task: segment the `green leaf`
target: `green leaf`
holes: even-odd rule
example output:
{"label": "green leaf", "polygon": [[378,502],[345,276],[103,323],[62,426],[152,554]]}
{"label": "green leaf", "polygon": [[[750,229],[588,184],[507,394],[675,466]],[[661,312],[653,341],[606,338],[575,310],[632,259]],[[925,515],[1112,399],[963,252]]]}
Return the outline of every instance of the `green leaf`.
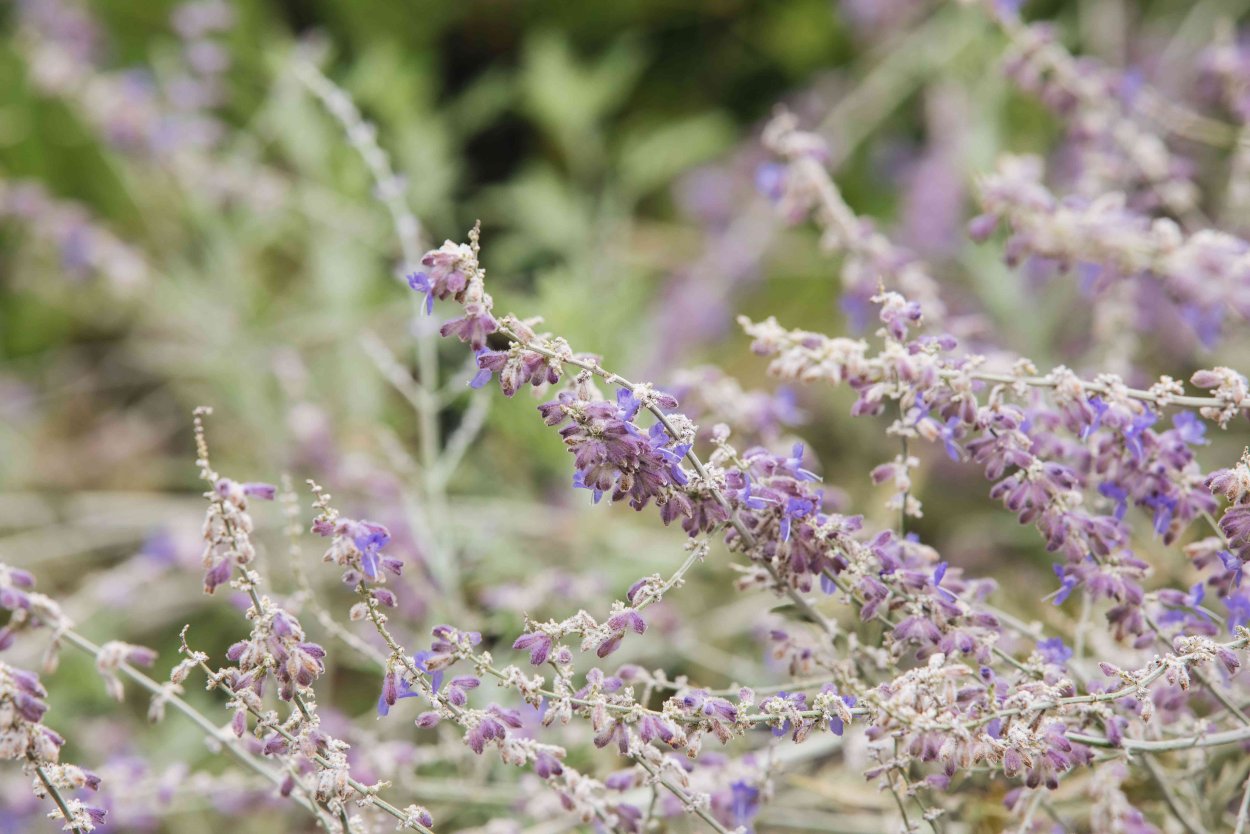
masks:
{"label": "green leaf", "polygon": [[723,152],[732,144],[734,133],[732,125],[724,115],[717,113],[703,113],[664,123],[655,127],[634,132],[622,141],[619,156],[619,168],[622,185],[631,193],[642,195],[668,183],[678,174]]}

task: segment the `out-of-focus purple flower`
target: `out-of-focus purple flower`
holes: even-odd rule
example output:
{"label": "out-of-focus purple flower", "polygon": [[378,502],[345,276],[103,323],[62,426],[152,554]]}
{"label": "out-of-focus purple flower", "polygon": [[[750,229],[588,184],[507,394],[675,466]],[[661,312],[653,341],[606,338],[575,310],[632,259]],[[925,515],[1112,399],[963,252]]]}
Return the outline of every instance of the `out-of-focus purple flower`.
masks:
{"label": "out-of-focus purple flower", "polygon": [[1099,485],[1098,490],[1100,494],[1115,501],[1116,504],[1114,513],[1114,517],[1118,520],[1123,520],[1127,510],[1127,505],[1128,493],[1123,487],[1114,482],[1105,482]]}
{"label": "out-of-focus purple flower", "polygon": [[785,193],[787,174],[787,167],[783,164],[775,162],[766,162],[756,168],[754,180],[757,191],[774,203],[780,201]]}
{"label": "out-of-focus purple flower", "polygon": [[1232,582],[1233,586],[1239,588],[1243,582],[1245,564],[1243,560],[1226,550],[1220,550],[1217,554],[1226,571],[1232,575]]}
{"label": "out-of-focus purple flower", "polygon": [[1080,436],[1082,440],[1088,439],[1092,434],[1098,430],[1101,425],[1104,416],[1111,407],[1100,397],[1096,395],[1089,398],[1088,402],[1094,413],[1094,417],[1082,430]]}
{"label": "out-of-focus purple flower", "polygon": [[732,824],[745,828],[748,832],[753,831],[752,822],[760,808],[760,793],[759,789],[742,780],[731,782],[731,797],[730,812],[732,816]]}
{"label": "out-of-focus purple flower", "polygon": [[1140,415],[1134,418],[1131,424],[1124,432],[1124,436],[1127,447],[1135,460],[1139,461],[1143,455],[1142,438],[1145,431],[1157,421],[1157,415],[1150,408],[1145,408]]}
{"label": "out-of-focus purple flower", "polygon": [[273,500],[276,496],[277,486],[267,483],[251,482],[242,484],[243,493],[251,497],[256,497],[265,500]]}
{"label": "out-of-focus purple flower", "polygon": [[793,471],[797,480],[808,481],[819,481],[820,477],[813,472],[802,467],[805,451],[804,443],[797,442],[792,446],[791,456],[783,461],[783,465]]}
{"label": "out-of-focus purple flower", "polygon": [[1176,499],[1163,495],[1155,494],[1143,499],[1142,504],[1154,510],[1153,529],[1157,535],[1163,535],[1168,531],[1178,504]]}
{"label": "out-of-focus purple flower", "polygon": [[958,431],[962,424],[962,420],[957,416],[952,416],[938,429],[938,434],[950,459],[958,463],[962,458],[962,450],[957,443]]}
{"label": "out-of-focus purple flower", "polygon": [[1056,637],[1042,640],[1037,642],[1037,651],[1046,662],[1059,666],[1064,665],[1073,655],[1073,650],[1066,646],[1061,638]]}
{"label": "out-of-focus purple flower", "polygon": [[1063,565],[1053,565],[1054,571],[1061,581],[1061,585],[1060,590],[1052,597],[1052,604],[1057,606],[1064,603],[1079,583],[1078,577],[1071,572],[1066,570]]}
{"label": "out-of-focus purple flower", "polygon": [[1013,19],[1018,18],[1020,11],[1024,4],[1025,0],[993,0],[993,10],[1000,16],[1007,19]]}
{"label": "out-of-focus purple flower", "polygon": [[1230,633],[1235,631],[1237,627],[1250,624],[1250,598],[1240,592],[1225,597],[1223,601],[1228,611],[1227,623]]}
{"label": "out-of-focus purple flower", "polygon": [[429,275],[424,272],[416,272],[407,276],[409,286],[414,290],[422,293],[426,296],[423,305],[426,315],[432,314],[434,301],[435,297]]}
{"label": "out-of-focus purple flower", "polygon": [[1202,420],[1190,411],[1183,411],[1174,415],[1172,422],[1177,436],[1185,443],[1191,445],[1207,445],[1211,442],[1205,439],[1206,425]]}

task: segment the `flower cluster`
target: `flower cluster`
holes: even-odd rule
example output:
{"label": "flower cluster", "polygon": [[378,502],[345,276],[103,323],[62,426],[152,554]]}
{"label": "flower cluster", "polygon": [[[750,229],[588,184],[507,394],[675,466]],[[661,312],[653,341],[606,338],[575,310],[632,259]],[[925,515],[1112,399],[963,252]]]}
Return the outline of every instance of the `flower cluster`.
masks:
{"label": "flower cluster", "polygon": [[61,791],[98,790],[100,783],[99,776],[73,765],[61,763],[59,757],[65,739],[41,723],[48,708],[46,701],[47,692],[35,674],[0,662],[0,759],[23,761],[23,769],[34,778],[34,790],[37,797],[51,799],[56,808],[47,815],[63,823],[63,830],[85,834],[104,824],[106,813],[103,809],[88,805],[76,798],[65,799]]}
{"label": "flower cluster", "polygon": [[[823,141],[816,135],[799,129],[797,118],[783,110],[768,123],[763,138],[765,145],[786,163],[765,163],[757,177],[761,188],[788,218],[796,221],[810,213],[819,219],[823,232],[822,243],[829,248],[847,254],[842,268],[843,306],[853,325],[860,329],[867,327],[869,301],[882,285],[906,293],[933,321],[947,321],[948,313],[937,282],[914,254],[897,245],[877,230],[871,222],[855,216],[825,172],[822,162],[825,154]],[[963,325],[955,319],[947,324],[958,330]]]}
{"label": "flower cluster", "polygon": [[470,344],[473,349],[481,351],[485,348],[486,337],[497,330],[498,325],[491,312],[493,301],[484,289],[484,272],[478,264],[476,237],[471,237],[471,244],[454,244],[449,240],[440,249],[430,251],[423,256],[421,262],[427,270],[411,274],[407,279],[411,288],[425,294],[427,312],[432,311],[433,300],[452,298],[463,307],[464,315],[443,325],[439,331],[444,337],[452,335]]}
{"label": "flower cluster", "polygon": [[1006,73],[1019,86],[1065,117],[1071,139],[1081,160],[1081,177],[1077,189],[1086,193],[1132,189],[1140,193],[1146,206],[1160,205],[1180,214],[1192,213],[1198,200],[1198,189],[1188,176],[1189,165],[1170,150],[1164,138],[1144,124],[1139,111],[1149,106],[1154,94],[1131,75],[1105,67],[1092,59],[1075,59],[1058,41],[1054,28],[1046,24],[1023,24],[1016,10],[994,0],[983,1],[1012,44],[1004,59]]}
{"label": "flower cluster", "polygon": [[275,494],[275,486],[259,483],[238,483],[218,476],[208,465],[207,450],[203,442],[201,417],[208,412],[201,410],[197,412],[197,442],[199,446],[201,475],[212,487],[204,496],[211,502],[203,524],[204,549],[201,561],[205,569],[204,588],[206,593],[213,593],[217,587],[229,583],[235,571],[239,570],[245,582],[250,581],[247,571],[255,556],[255,550],[250,539],[254,524],[248,510],[248,500],[251,496],[271,501]]}
{"label": "flower cluster", "polygon": [[[968,459],[980,465],[994,484],[989,494],[1026,523],[1035,525],[1046,538],[1047,548],[1064,556],[1067,564],[1056,568],[1062,586],[1054,601],[1059,604],[1078,586],[1121,604],[1112,615],[1118,630],[1152,640],[1137,609],[1143,597],[1140,584],[1146,565],[1128,553],[1127,508],[1132,505],[1148,513],[1155,534],[1170,544],[1193,522],[1215,509],[1193,451],[1204,442],[1204,426],[1190,411],[1176,413],[1169,428],[1154,428],[1160,419],[1153,407],[1177,403],[1183,390],[1168,378],[1147,391],[1130,389],[1112,375],[1087,383],[1062,367],[1042,377],[1019,365],[1009,373],[985,371],[980,357],[953,355],[954,341],[922,339],[906,342],[897,337],[899,300],[881,295],[884,348],[874,355],[864,340],[833,339],[805,331],[786,331],[772,320],[761,323],[743,322],[757,352],[774,357],[769,369],[782,378],[847,384],[859,394],[853,414],[882,414],[886,401],[894,400],[903,414],[892,431],[941,443],[954,461]],[[905,460],[879,466],[874,481],[892,480],[906,492]],[[1236,399],[1230,395],[1202,403],[1203,416],[1213,416],[1217,404]],[[1195,384],[1208,385],[1208,371],[1194,375]],[[1097,511],[1097,498],[1107,502],[1105,512]],[[1050,391],[1049,403],[1039,395]]]}
{"label": "flower cluster", "polygon": [[[540,357],[577,368],[565,390],[538,409],[545,422],[557,427],[574,457],[574,484],[642,509],[654,499],[665,522],[680,517],[691,536],[724,528],[726,543],[755,562],[738,586],[756,585],[789,594],[827,629],[831,627],[804,597],[818,586],[858,607],[862,618],[887,624],[887,647],[894,658],[914,656],[925,664],[872,688],[863,688],[833,656],[779,631],[777,655],[789,659],[792,672],[823,667],[845,677],[851,692],[827,685],[812,702],[804,692],[779,693],[754,705],[754,695],[744,689],[737,704],[695,688],[676,694],[657,716],[640,710],[627,677],[588,676],[587,685],[551,703],[547,716],[589,711],[599,747],[611,744],[640,763],[637,743],[699,750],[704,734],[728,742],[759,721],[802,742],[818,727],[839,734],[855,714],[865,716],[870,740],[892,738],[919,761],[942,764],[932,784],[985,762],[1031,787],[1057,788],[1062,775],[1093,762],[1091,747],[1123,745],[1122,719],[1103,705],[1119,696],[1094,688],[1083,696],[1063,673],[1072,651],[1056,640],[1040,641],[1033,659],[1005,673],[994,669],[1006,634],[1001,619],[982,605],[994,583],[967,581],[913,537],[884,532],[864,539],[861,519],[828,511],[818,476],[806,467],[801,443],[785,455],[757,447],[740,453],[730,443],[728,426],[711,433],[714,451],[705,463],[692,451],[697,429],[647,385],[627,382],[589,358],[552,350],[550,337],[512,329],[509,315],[498,329],[513,342],[497,355]],[[867,342],[783,329],[773,321],[744,324],[757,352],[773,356],[772,371],[790,380],[847,384],[859,395],[852,413],[878,416],[892,400],[900,412],[891,433],[942,443],[950,458],[977,462],[994,483],[989,495],[1038,529],[1059,555],[1057,604],[1076,591],[1111,603],[1106,617],[1116,636],[1144,647],[1156,640],[1156,628],[1191,628],[1200,613],[1201,594],[1161,594],[1149,601],[1141,583],[1149,566],[1130,549],[1129,505],[1145,511],[1155,534],[1167,544],[1215,508],[1193,451],[1205,442],[1203,423],[1188,410],[1177,413],[1170,428],[1157,428],[1158,408],[1181,405],[1226,420],[1242,408],[1234,382],[1218,383],[1199,373],[1193,383],[1221,390],[1215,398],[1192,397],[1166,377],[1149,390],[1132,389],[1110,374],[1087,383],[1063,367],[1043,377],[1024,361],[1007,372],[987,371],[980,356],[958,357],[954,337],[912,336],[922,323],[922,307],[895,293],[883,291],[870,299],[879,306],[881,350],[874,355]],[[538,666],[551,662],[558,670],[554,694],[571,691],[567,636],[583,634],[582,650],[610,654],[628,629],[642,633],[646,625],[635,609],[623,606],[603,625],[584,612],[562,622],[534,623],[512,644]],[[1219,654],[1232,672],[1241,638],[1232,644],[1180,645],[1178,654],[1122,680],[1138,692],[1167,672],[1168,681],[1189,680],[1189,667]],[[908,492],[913,459],[905,456],[873,473]],[[465,736],[475,751],[498,734],[489,715]],[[885,759],[869,776],[891,782],[899,765]],[[618,386],[615,403],[598,393],[597,380]],[[645,408],[657,421],[646,433],[634,421]],[[918,515],[919,501],[904,500],[897,507]],[[470,660],[467,646],[458,655],[444,648],[439,656]]]}
{"label": "flower cluster", "polygon": [[60,271],[77,279],[97,278],[105,280],[112,288],[121,293],[133,292],[148,281],[150,267],[143,254],[120,239],[92,216],[86,207],[75,203],[54,199],[38,182],[18,181],[0,181],[0,221],[19,228],[39,244],[55,252]]}
{"label": "flower cluster", "polygon": [[1185,320],[1204,344],[1210,346],[1218,340],[1228,312],[1245,319],[1250,313],[1250,244],[1226,232],[1205,229],[1186,235],[1177,223],[1167,218],[1153,219],[1128,207],[1124,193],[1108,192],[1093,198],[1075,196],[1059,199],[1043,183],[1043,165],[1038,157],[1007,157],[1001,160],[996,171],[980,180],[981,203],[985,213],[972,220],[970,229],[975,238],[986,239],[1001,221],[1011,228],[1005,249],[1008,260],[1016,263],[1026,256],[1052,259],[1065,267],[1077,267],[1083,290],[1090,295],[1104,295],[1118,282],[1148,276],[1158,280]]}
{"label": "flower cluster", "polygon": [[[397,576],[402,572],[402,560],[389,555],[381,554],[381,550],[390,542],[390,534],[385,526],[365,520],[339,519],[329,515],[320,517],[313,523],[313,531],[323,536],[332,537],[331,545],[324,555],[324,561],[336,564],[344,568],[343,581],[347,584],[355,584],[363,579],[375,583],[384,581],[383,569]],[[379,589],[375,593],[386,595],[386,591]]]}
{"label": "flower cluster", "polygon": [[[1250,248],[1236,210],[1250,203],[1246,49],[1229,33],[1203,52],[1196,78],[1148,84],[1129,71],[1071,55],[1048,25],[1027,22],[1014,0],[970,0],[975,9],[920,17],[897,3],[853,4],[857,21],[883,37],[892,24],[918,27],[908,38],[963,54],[944,26],[997,24],[1008,76],[1058,118],[1064,137],[1047,157],[1012,155],[963,171],[946,93],[926,94],[925,151],[869,149],[868,164],[921,180],[907,200],[943,207],[935,246],[910,206],[898,235],[851,207],[864,193],[829,170],[853,154],[861,106],[890,111],[932,50],[887,59],[836,111],[854,130],[779,111],[740,159],[761,197],[739,212],[736,187],[696,182],[685,196],[720,248],[662,306],[667,327],[690,315],[689,331],[650,352],[663,358],[729,321],[724,297],[754,271],[775,229],[811,218],[821,247],[833,253],[847,329],[796,330],[769,316],[737,320],[776,390],[755,390],[715,366],[679,371],[660,361],[655,383],[628,380],[536,319],[495,310],[478,227],[429,251],[375,127],[301,51],[292,73],[344,128],[394,226],[416,346],[413,369],[387,347],[396,329],[365,334],[364,351],[417,415],[412,426],[363,434],[360,452],[330,443],[331,415],[311,404],[298,343],[276,362],[298,450],[287,463],[350,493],[343,514],[311,479],[312,520],[291,482],[232,481],[211,466],[202,407],[194,413],[196,463],[206,491],[199,561],[207,595],[224,586],[241,621],[212,653],[193,646],[189,624],[165,681],[148,676],[157,652],[119,638],[93,642],[74,620],[96,625],[89,603],[118,604],[106,588],[59,603],[34,589],[33,573],[0,564],[0,651],[24,652],[43,636],[45,682],[63,650],[81,651],[116,701],[133,685],[150,694],[149,719],[178,715],[240,769],[161,773],[135,762],[127,742],[105,733],[83,736],[84,759],[104,758],[101,777],[58,760],[65,740],[42,724],[50,698],[37,676],[0,662],[0,755],[30,779],[38,810],[76,834],[104,825],[155,830],[156,816],[136,820],[131,793],[215,797],[236,816],[283,798],[331,834],[367,834],[385,825],[430,834],[437,815],[404,794],[453,809],[441,822],[510,831],[521,823],[478,812],[494,804],[514,815],[631,834],[690,825],[730,834],[786,825],[799,780],[785,777],[816,762],[869,780],[883,796],[868,827],[942,831],[974,824],[969,795],[1003,800],[991,823],[1025,834],[1047,830],[1241,832],[1250,824],[1250,790],[1238,752],[1250,744],[1243,666],[1250,647],[1250,452],[1230,467],[1225,439],[1245,429],[1250,383],[1217,349],[1237,349],[1236,319],[1250,317]],[[231,9],[217,0],[193,0],[174,11],[178,48],[168,70],[142,80],[104,69],[91,19],[64,0],[32,0],[18,8],[19,48],[39,89],[66,101],[125,158],[195,194],[218,157]],[[535,432],[545,432],[580,503],[518,497],[502,456],[480,454],[476,474],[506,495],[468,496],[459,468],[484,430],[491,383],[510,399],[531,388]],[[19,220],[58,251],[68,270],[133,283],[150,272],[147,261],[78,210],[29,185],[0,183],[0,216]],[[612,504],[631,507],[628,531],[588,558],[642,555],[645,524],[674,544],[671,564],[621,559],[608,570],[534,566],[530,557],[571,530],[599,529]],[[111,585],[135,586],[136,575],[179,583],[180,550],[154,537],[130,560],[110,538],[98,547]],[[1024,288],[1090,302],[1053,334],[1020,327],[1019,299],[988,282],[1013,277]],[[822,422],[798,432],[826,397],[888,445],[832,443]],[[183,696],[194,674],[224,712],[214,718]],[[962,183],[977,181],[980,204],[963,243]],[[794,827],[855,827],[818,806]],[[60,528],[30,540],[55,571]],[[1198,184],[1227,164],[1228,194],[1201,194]],[[499,549],[524,553],[519,579],[491,560]],[[123,786],[96,806],[84,798],[103,783]],[[305,540],[315,541],[322,571],[304,565]],[[804,233],[786,232],[785,255],[799,255]],[[446,374],[439,362],[458,352],[468,368]],[[729,605],[706,591],[714,583],[739,595]],[[1193,84],[1192,105],[1164,97]],[[280,498],[278,525],[263,509]]]}

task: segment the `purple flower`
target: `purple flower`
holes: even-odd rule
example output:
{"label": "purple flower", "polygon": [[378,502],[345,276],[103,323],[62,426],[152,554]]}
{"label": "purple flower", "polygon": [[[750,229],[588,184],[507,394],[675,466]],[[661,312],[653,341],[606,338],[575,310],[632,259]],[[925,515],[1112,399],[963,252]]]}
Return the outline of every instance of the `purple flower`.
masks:
{"label": "purple flower", "polygon": [[956,597],[953,593],[946,589],[941,587],[941,583],[948,569],[948,563],[944,561],[938,564],[935,568],[932,575],[932,580],[934,588],[942,598],[948,601],[954,601]]}
{"label": "purple flower", "polygon": [[751,479],[749,475],[743,473],[744,485],[741,490],[738,497],[741,504],[748,509],[759,510],[765,509],[771,503],[770,499],[753,496]]}
{"label": "purple flower", "polygon": [[1232,574],[1233,586],[1239,588],[1242,583],[1244,572],[1244,561],[1226,550],[1221,550],[1217,554],[1227,572]]}
{"label": "purple flower", "polygon": [[647,627],[645,622],[637,611],[630,609],[626,609],[610,617],[607,623],[608,627],[614,631],[622,632],[629,629],[640,635],[645,633]]}
{"label": "purple flower", "polygon": [[391,537],[387,528],[382,525],[363,520],[354,523],[349,533],[355,546],[361,552],[362,569],[366,577],[375,581],[379,575],[379,551],[389,543]]}
{"label": "purple flower", "polygon": [[641,402],[637,398],[632,391],[624,388],[619,388],[616,395],[618,410],[618,418],[625,421],[632,421],[636,416],[641,406]]}
{"label": "purple flower", "polygon": [[795,477],[801,481],[819,481],[820,477],[814,473],[802,467],[805,449],[804,443],[797,442],[793,444],[791,456],[783,461],[782,465],[795,473]]}
{"label": "purple flower", "polygon": [[1064,665],[1073,655],[1073,651],[1065,645],[1061,638],[1056,637],[1038,641],[1037,650],[1046,662],[1059,666]]}
{"label": "purple flower", "polygon": [[48,708],[47,704],[39,698],[23,691],[15,694],[12,700],[13,705],[19,715],[30,723],[38,723],[46,712]]}
{"label": "purple flower", "polygon": [[1215,346],[1221,339],[1225,316],[1223,305],[1219,304],[1208,306],[1202,306],[1195,304],[1187,304],[1181,307],[1181,314],[1193,328],[1203,346],[1209,349]]}
{"label": "purple flower", "polygon": [[559,760],[549,753],[544,751],[539,753],[535,758],[534,763],[534,771],[540,778],[547,779],[563,774],[564,769]]}
{"label": "purple flower", "polygon": [[592,499],[593,503],[598,504],[603,496],[604,490],[586,482],[587,475],[585,471],[579,469],[574,472],[572,483],[574,488],[583,489],[589,489],[592,493]]}
{"label": "purple flower", "polygon": [[1109,405],[1102,400],[1102,398],[1096,395],[1089,398],[1089,404],[1092,408],[1094,412],[1094,417],[1082,430],[1080,436],[1082,440],[1088,439],[1088,437],[1098,430],[1101,425],[1104,416],[1109,409]]}
{"label": "purple flower", "polygon": [[996,14],[1003,18],[1010,19],[1017,18],[1024,3],[1024,0],[993,0],[993,8]]}
{"label": "purple flower", "polygon": [[791,530],[791,519],[801,519],[811,514],[815,508],[815,502],[805,499],[792,497],[787,500],[785,509],[782,515],[780,526],[781,541],[789,541]]}
{"label": "purple flower", "polygon": [[1250,504],[1241,504],[1229,508],[1220,519],[1218,524],[1231,545],[1238,547],[1250,543]]}
{"label": "purple flower", "polygon": [[596,651],[598,658],[604,658],[617,650],[622,642],[624,635],[624,631],[619,631],[612,634],[600,643]]}
{"label": "purple flower", "polygon": [[946,452],[952,461],[959,462],[962,457],[962,450],[957,443],[957,431],[962,422],[958,416],[951,416],[939,430],[938,436],[942,439]]}
{"label": "purple flower", "polygon": [[494,717],[486,716],[476,726],[469,730],[465,737],[466,744],[477,754],[481,755],[487,742],[494,740],[502,740],[506,738],[507,731],[503,724]]}
{"label": "purple flower", "polygon": [[1168,531],[1178,504],[1177,499],[1158,494],[1154,494],[1143,500],[1141,504],[1154,509],[1153,527],[1156,534],[1162,536]]}
{"label": "purple flower", "polygon": [[426,297],[423,305],[426,315],[432,315],[434,299],[434,291],[429,276],[424,272],[416,272],[407,276],[408,283],[413,290],[424,293]]}
{"label": "purple flower", "polygon": [[434,692],[438,692],[443,681],[444,673],[441,667],[431,671],[426,663],[439,655],[432,651],[419,651],[413,657],[413,664],[417,670],[429,675],[431,679],[431,687]]}
{"label": "purple flower", "polygon": [[649,431],[648,438],[654,453],[668,468],[668,473],[673,482],[679,486],[685,486],[690,480],[681,465],[683,461],[692,448],[692,444],[688,443],[675,445],[672,449],[665,448],[670,441],[667,431],[661,423],[655,423]]}
{"label": "purple flower", "polygon": [[1223,601],[1228,611],[1228,628],[1230,632],[1235,632],[1236,628],[1250,623],[1250,598],[1239,593],[1227,596]]}
{"label": "purple flower", "polygon": [[498,352],[490,351],[483,347],[476,350],[475,354],[480,369],[470,381],[468,386],[474,389],[479,389],[485,386],[489,382],[493,375],[492,369],[484,365],[482,361],[485,355],[493,354]]}
{"label": "purple flower", "polygon": [[467,247],[455,245],[448,240],[440,249],[428,251],[422,258],[421,264],[427,268],[408,277],[409,284],[413,289],[427,294],[427,308],[431,308],[433,298],[445,299],[452,296],[461,301],[468,285],[468,279],[465,273],[465,268],[472,269],[471,252]]}
{"label": "purple flower", "polygon": [[1116,483],[1108,481],[1099,485],[1098,490],[1100,494],[1115,501],[1116,505],[1114,516],[1117,520],[1123,520],[1127,509],[1127,503],[1128,493],[1123,487]]}
{"label": "purple flower", "polygon": [[241,487],[244,494],[252,497],[256,497],[265,500],[273,500],[276,495],[276,486],[265,483],[252,482],[242,484]]}
{"label": "purple flower", "polygon": [[480,684],[480,679],[470,676],[458,676],[449,682],[445,695],[446,700],[456,706],[464,706],[467,702],[467,691],[477,688]]}
{"label": "purple flower", "polygon": [[[843,719],[836,715],[829,717],[829,726],[831,731],[837,736],[843,735],[845,728]],[[854,707],[858,701],[855,695],[841,695],[840,698],[847,707]],[[822,692],[835,691],[832,684],[827,684],[822,688]]]}
{"label": "purple flower", "polygon": [[1128,428],[1124,430],[1125,443],[1135,461],[1140,461],[1143,451],[1141,439],[1146,430],[1157,421],[1157,416],[1150,408],[1144,408],[1141,414],[1134,418]]}
{"label": "purple flower", "polygon": [[975,217],[969,222],[967,231],[969,236],[974,242],[982,243],[989,239],[998,227],[999,219],[996,215],[990,214],[983,214]]}
{"label": "purple flower", "polygon": [[393,672],[389,672],[384,676],[382,690],[377,703],[377,711],[379,716],[388,716],[391,707],[395,704],[398,699],[416,697],[421,693],[414,691],[403,677]]}
{"label": "purple flower", "polygon": [[936,644],[941,640],[942,632],[934,622],[926,617],[918,616],[910,616],[900,621],[893,630],[893,635],[896,640],[913,642],[919,644],[923,647],[927,644]]}
{"label": "purple flower", "polygon": [[440,334],[444,337],[454,335],[463,342],[467,342],[475,350],[485,348],[487,336],[498,329],[498,324],[486,306],[479,302],[467,302],[464,306],[465,316],[445,322],[440,329]]}
{"label": "purple flower", "polygon": [[540,632],[525,633],[514,642],[513,649],[518,650],[529,651],[531,663],[536,666],[544,664],[549,657],[552,647],[552,638],[547,634]]}
{"label": "purple flower", "polygon": [[1187,593],[1171,588],[1161,589],[1158,593],[1159,602],[1172,607],[1157,618],[1161,624],[1200,627],[1209,621],[1209,617],[1200,607],[1205,597],[1205,588],[1200,582],[1193,585]]}
{"label": "purple flower", "polygon": [[746,827],[748,831],[752,831],[751,822],[758,812],[760,807],[760,793],[759,789],[742,780],[732,782],[730,787],[731,795],[730,811],[733,825]]}
{"label": "purple flower", "polygon": [[627,790],[633,786],[634,782],[634,774],[630,769],[609,774],[604,780],[604,785],[608,790],[621,791]]}
{"label": "purple flower", "polygon": [[788,170],[785,165],[775,162],[766,162],[756,168],[754,180],[756,189],[764,196],[774,203],[780,201],[784,194]]}
{"label": "purple flower", "polygon": [[1205,439],[1206,426],[1204,422],[1190,411],[1182,411],[1173,416],[1173,429],[1177,436],[1185,443],[1191,445],[1207,445],[1211,442]]}
{"label": "purple flower", "polygon": [[1061,565],[1054,565],[1053,568],[1056,574],[1061,580],[1061,588],[1054,596],[1051,603],[1057,606],[1064,603],[1079,583],[1078,577],[1074,574],[1068,571]]}

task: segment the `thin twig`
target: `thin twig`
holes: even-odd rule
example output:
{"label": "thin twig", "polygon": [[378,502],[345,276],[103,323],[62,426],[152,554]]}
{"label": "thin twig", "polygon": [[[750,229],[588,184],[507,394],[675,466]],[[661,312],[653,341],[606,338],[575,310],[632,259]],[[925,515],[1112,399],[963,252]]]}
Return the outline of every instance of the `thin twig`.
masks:
{"label": "thin twig", "polygon": [[73,823],[72,814],[66,802],[54,784],[50,780],[40,764],[32,760],[37,776],[48,794],[61,813],[67,828],[75,834],[83,834],[81,827]]}
{"label": "thin twig", "polygon": [[1143,757],[1142,762],[1159,788],[1165,803],[1176,818],[1189,834],[1210,834],[1202,824],[1196,813],[1189,812],[1182,807],[1179,800],[1169,786],[1168,777],[1162,773],[1154,760],[1149,757]]}
{"label": "thin twig", "polygon": [[[271,770],[245,750],[238,746],[234,738],[226,734],[208,718],[175,693],[129,664],[123,662],[117,667],[120,672],[141,687],[174,707],[205,733],[220,749],[224,749],[241,763],[277,786],[282,786],[283,777]],[[101,651],[101,647],[72,629],[59,629],[58,636],[72,646],[94,657]],[[311,813],[317,814],[316,807],[302,796],[294,795],[293,800]]]}

